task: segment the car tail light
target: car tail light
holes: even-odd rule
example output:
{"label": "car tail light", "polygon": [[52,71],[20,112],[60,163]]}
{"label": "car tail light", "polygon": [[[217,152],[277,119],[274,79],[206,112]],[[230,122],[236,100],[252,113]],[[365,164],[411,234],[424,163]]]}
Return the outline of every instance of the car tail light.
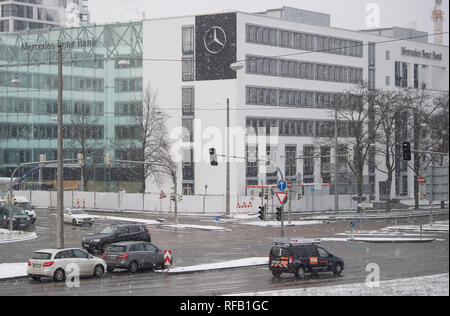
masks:
{"label": "car tail light", "polygon": [[49,267],[53,265],[54,263],[54,261],[48,261],[50,262],[46,262],[41,266],[45,267]]}
{"label": "car tail light", "polygon": [[106,259],[107,257],[106,253],[105,252],[102,256],[103,259]]}
{"label": "car tail light", "polygon": [[123,254],[118,257],[120,259],[125,259],[129,257],[129,254]]}
{"label": "car tail light", "polygon": [[31,266],[31,263],[29,259],[28,264],[28,266]]}
{"label": "car tail light", "polygon": [[291,255],[289,258],[289,262],[288,260],[289,264],[291,264],[295,261],[293,261],[293,257]]}

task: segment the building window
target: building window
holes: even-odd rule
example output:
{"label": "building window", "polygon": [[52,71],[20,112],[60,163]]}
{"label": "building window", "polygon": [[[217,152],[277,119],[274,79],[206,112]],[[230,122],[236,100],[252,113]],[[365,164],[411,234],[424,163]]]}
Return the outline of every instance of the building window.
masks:
{"label": "building window", "polygon": [[417,89],[419,88],[419,66],[418,64],[414,64],[414,88]]}
{"label": "building window", "polygon": [[193,55],[194,53],[194,42],[195,44],[194,35],[194,29],[193,25],[188,27],[183,27],[182,30],[182,51],[183,55]]}
{"label": "building window", "polygon": [[192,116],[194,115],[194,88],[192,87],[183,87],[182,90],[182,109],[183,115]]}
{"label": "building window", "polygon": [[295,145],[286,145],[285,148],[285,170],[286,178],[291,181],[295,181],[296,180],[297,168],[296,154],[297,150],[297,146]]}
{"label": "building window", "polygon": [[[302,160],[304,161],[303,169],[303,182],[306,183],[313,183],[314,181],[314,158],[306,158]],[[313,145],[305,145],[303,148],[303,156],[308,157],[313,157],[314,155],[314,150],[315,150]]]}
{"label": "building window", "polygon": [[386,76],[386,80],[385,83],[386,81],[386,86],[390,86],[390,76]]}
{"label": "building window", "polygon": [[193,81],[194,79],[194,58],[192,57],[183,57],[182,60],[182,81]]}

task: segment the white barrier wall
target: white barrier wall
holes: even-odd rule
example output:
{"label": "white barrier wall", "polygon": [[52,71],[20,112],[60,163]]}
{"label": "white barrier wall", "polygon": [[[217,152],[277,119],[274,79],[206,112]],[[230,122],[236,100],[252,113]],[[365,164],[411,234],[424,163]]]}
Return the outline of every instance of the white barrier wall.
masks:
{"label": "white barrier wall", "polygon": [[[110,210],[130,210],[159,213],[168,213],[173,211],[174,207],[174,203],[167,198],[161,200],[159,194],[151,193],[127,193],[123,192],[117,193],[92,192],[64,191],[64,207],[76,208],[79,204],[81,208],[84,204],[87,209]],[[225,214],[225,206],[226,200],[225,196],[217,195],[195,195],[193,196],[183,196],[182,201],[178,202],[178,214],[185,214],[194,213],[199,214]],[[334,196],[324,192],[319,191],[314,194],[308,192],[303,199],[299,200],[292,199],[291,204],[292,212],[326,211],[334,210]],[[253,197],[241,196],[231,196],[231,214],[242,214],[257,213],[261,204],[261,198],[257,196]],[[42,208],[55,207],[57,200],[57,192],[43,191],[14,191],[16,196],[24,196],[28,198],[33,205]],[[352,196],[348,195],[343,195],[339,197],[339,206],[340,210],[356,209],[356,202],[352,200]],[[268,204],[270,210],[272,206],[277,207],[280,205],[275,195],[273,199],[268,201],[264,200],[264,204]],[[285,210],[287,211],[290,203],[286,203]]]}

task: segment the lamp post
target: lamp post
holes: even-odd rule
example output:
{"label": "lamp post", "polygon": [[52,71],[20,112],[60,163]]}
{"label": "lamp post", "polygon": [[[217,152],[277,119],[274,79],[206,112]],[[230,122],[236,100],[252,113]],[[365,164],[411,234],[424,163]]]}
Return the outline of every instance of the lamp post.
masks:
{"label": "lamp post", "polygon": [[[230,203],[230,107],[230,101],[231,100],[227,99],[227,112],[226,133],[227,137],[226,156],[226,216],[230,216],[231,214]],[[230,68],[236,72],[239,70],[244,68],[244,63],[242,62],[231,63]]]}
{"label": "lamp post", "polygon": [[60,249],[64,248],[64,222],[63,211],[64,201],[63,180],[64,176],[63,165],[63,131],[62,126],[63,122],[62,118],[63,114],[62,112],[63,92],[62,59],[62,44],[58,44],[58,117],[57,140],[57,196],[56,219],[56,247]]}
{"label": "lamp post", "polygon": [[335,145],[334,143],[335,149],[335,169],[334,198],[335,210],[335,214],[337,214],[339,210],[339,188],[338,190],[339,184],[339,176],[338,155],[338,122],[337,115],[338,111],[337,109],[337,105],[335,105],[335,124],[334,139]]}

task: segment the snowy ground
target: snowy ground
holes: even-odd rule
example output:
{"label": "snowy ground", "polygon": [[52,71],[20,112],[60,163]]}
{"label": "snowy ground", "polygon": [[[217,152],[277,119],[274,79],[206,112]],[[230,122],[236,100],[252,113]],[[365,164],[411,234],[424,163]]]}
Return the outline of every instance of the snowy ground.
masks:
{"label": "snowy ground", "polygon": [[6,229],[0,229],[0,244],[5,243],[17,242],[29,240],[34,239],[38,237],[36,233],[35,232],[17,231],[10,231]]}
{"label": "snowy ground", "polygon": [[147,225],[156,225],[164,227],[169,227],[183,230],[184,229],[204,230],[219,231],[230,231],[223,227],[217,226],[219,225],[214,226],[210,225],[199,225],[183,224],[179,224],[167,223],[155,220],[142,219],[138,218],[119,217],[109,216],[98,216],[94,215],[93,217],[98,218],[105,219],[122,222],[128,222],[139,223]]}
{"label": "snowy ground", "polygon": [[421,277],[383,281],[379,281],[379,287],[370,287],[363,283],[321,287],[295,289],[272,291],[244,293],[236,294],[236,296],[449,296],[449,274],[436,275]]}

